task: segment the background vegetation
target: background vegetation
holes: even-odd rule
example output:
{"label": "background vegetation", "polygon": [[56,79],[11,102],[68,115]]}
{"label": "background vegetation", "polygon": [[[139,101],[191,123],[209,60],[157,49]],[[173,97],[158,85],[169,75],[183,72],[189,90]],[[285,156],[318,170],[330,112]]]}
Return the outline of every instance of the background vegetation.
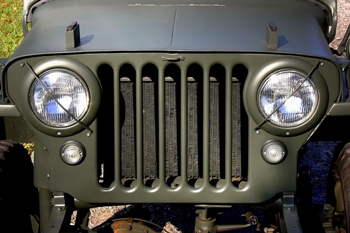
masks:
{"label": "background vegetation", "polygon": [[[0,57],[3,58],[9,57],[20,43],[22,41],[23,37],[21,20],[22,10],[22,6],[23,0],[0,0]],[[34,149],[34,144],[30,143],[24,143],[25,148],[29,151],[29,154],[32,154]]]}
{"label": "background vegetation", "polygon": [[0,57],[9,57],[20,43],[23,38],[22,28],[21,24],[22,4],[22,0],[0,0]]}

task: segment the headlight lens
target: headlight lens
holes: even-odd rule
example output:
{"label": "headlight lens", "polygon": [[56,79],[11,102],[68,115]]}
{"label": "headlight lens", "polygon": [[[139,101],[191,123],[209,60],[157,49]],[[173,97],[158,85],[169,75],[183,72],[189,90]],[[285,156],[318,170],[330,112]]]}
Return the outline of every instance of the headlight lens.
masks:
{"label": "headlight lens", "polygon": [[[279,126],[289,127],[299,125],[307,121],[315,111],[319,100],[319,94],[313,82],[308,78],[300,87],[300,84],[306,79],[306,75],[294,70],[290,70],[286,71],[279,71],[272,74],[263,82],[259,90],[258,97],[258,106],[260,111],[265,118],[272,114],[269,120],[272,123]],[[276,113],[272,113],[277,109]]]}
{"label": "headlight lens", "polygon": [[[80,120],[87,112],[90,98],[86,86],[80,78],[68,71],[64,70],[52,70],[42,74],[39,78],[41,83],[37,80],[34,81],[30,89],[30,96],[29,96],[31,108],[38,119],[49,126],[58,127],[66,127],[77,123],[75,119]],[[59,103],[70,113],[68,113],[57,103]],[[43,87],[44,84],[46,88]]]}

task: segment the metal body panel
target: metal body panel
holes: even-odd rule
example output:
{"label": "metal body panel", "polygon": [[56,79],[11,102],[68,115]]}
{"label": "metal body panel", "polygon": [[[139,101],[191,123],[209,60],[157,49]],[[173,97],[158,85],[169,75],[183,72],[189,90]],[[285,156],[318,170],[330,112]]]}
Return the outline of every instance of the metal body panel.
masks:
{"label": "metal body panel", "polygon": [[344,102],[342,103],[334,103],[330,110],[329,111],[328,115],[333,116],[349,116],[350,114],[350,102]]}
{"label": "metal body panel", "polygon": [[[97,138],[97,134],[91,136],[87,139],[85,132],[73,137],[75,140],[83,141],[87,151],[87,156],[82,164],[75,166],[69,166],[60,159],[59,152],[59,147],[68,139],[60,138],[49,138],[36,131],[42,141],[45,137],[45,147],[47,149],[42,156],[51,158],[49,162],[45,167],[39,168],[42,170],[48,167],[49,173],[38,176],[40,171],[35,170],[35,185],[39,187],[45,183],[49,182],[51,191],[61,190],[73,196],[77,199],[84,202],[99,204],[116,203],[120,204],[133,203],[211,203],[215,204],[238,203],[259,203],[265,201],[282,192],[288,190],[292,192],[296,190],[296,179],[290,179],[297,176],[297,155],[299,149],[306,139],[307,134],[289,139],[276,137],[261,131],[258,135],[251,128],[249,140],[256,145],[261,145],[269,139],[279,139],[285,143],[289,151],[287,158],[280,165],[272,165],[265,162],[260,154],[260,147],[256,146],[250,148],[248,159],[249,174],[248,174],[249,180],[244,188],[238,188],[233,185],[230,180],[224,180],[224,186],[220,188],[216,188],[208,183],[202,184],[200,188],[196,188],[192,187],[186,182],[174,188],[169,187],[166,183],[158,183],[154,188],[148,187],[135,180],[135,185],[130,188],[124,186],[117,181],[107,188],[104,188],[99,185],[96,178],[98,177],[95,149]],[[91,128],[96,129],[96,125],[94,123]]]}
{"label": "metal body panel", "polygon": [[0,116],[3,117],[19,117],[21,116],[17,109],[15,105],[0,105]]}
{"label": "metal body panel", "polygon": [[18,142],[25,143],[30,143],[34,142],[34,137],[33,132],[31,128],[28,124],[23,118],[16,117],[4,117],[4,126],[6,135],[6,139],[7,139]]}
{"label": "metal body panel", "polygon": [[[69,53],[123,51],[166,51],[170,52],[185,51],[260,52],[305,54],[332,58],[324,33],[327,28],[326,16],[321,9],[309,2],[299,1],[282,1],[272,0],[268,1],[252,0],[243,2],[238,0],[213,2],[202,2],[194,1],[192,5],[184,1],[170,2],[156,1],[149,4],[145,0],[135,4],[125,1],[106,0],[102,1],[84,0],[61,0],[46,3],[35,11],[32,30],[26,37],[12,57],[12,59],[30,55],[54,53]],[[80,25],[81,44],[76,48],[67,50],[65,46],[65,29],[73,21],[77,21]],[[265,32],[266,24],[272,20],[278,27],[279,33],[279,47],[274,51],[267,48],[265,40]]]}
{"label": "metal body panel", "polygon": [[[249,116],[248,141],[249,145],[248,152],[245,156],[248,162],[248,180],[245,186],[240,188],[233,185],[230,179],[221,180],[221,187],[215,187],[209,183],[208,176],[194,188],[187,182],[187,178],[179,178],[178,185],[174,188],[165,183],[164,177],[154,183],[152,187],[143,184],[143,179],[136,179],[129,187],[125,187],[119,179],[120,177],[118,170],[115,181],[108,187],[103,187],[97,182],[99,177],[97,160],[98,156],[97,150],[98,146],[104,146],[98,139],[104,135],[104,131],[99,131],[97,119],[89,127],[95,132],[88,137],[86,129],[71,136],[59,136],[55,137],[42,133],[40,129],[33,129],[36,136],[36,142],[35,183],[37,187],[47,187],[52,191],[57,191],[69,193],[77,199],[89,203],[154,203],[158,202],[185,203],[252,203],[263,202],[279,193],[296,190],[296,179],[290,179],[296,175],[298,152],[301,147],[314,130],[315,126],[302,125],[304,134],[279,136],[273,133],[269,133],[263,130],[255,131],[257,123]],[[236,64],[244,64],[248,71],[246,84],[253,82],[257,78],[254,74],[267,64],[280,61],[280,55],[262,54],[243,54],[239,53],[225,54],[186,54],[170,55],[163,53],[142,53],[136,54],[112,53],[87,55],[83,54],[64,56],[90,68],[97,78],[99,67],[104,64],[109,64],[117,78],[121,66],[126,63],[131,65],[135,68],[136,76],[141,78],[142,68],[149,63],[154,64],[159,70],[158,80],[163,78],[165,68],[170,65],[176,65],[181,70],[185,70],[192,64],[199,64],[207,74],[209,68],[215,64],[221,64],[226,71],[227,77],[231,77],[231,71]],[[339,79],[340,75],[339,67],[332,61],[316,57],[282,56],[291,58],[289,67],[298,67],[299,62],[305,63],[311,66],[318,61],[325,64],[318,69],[319,74],[327,85],[328,99],[322,103],[328,109],[338,98],[340,87]],[[35,57],[17,61],[10,66],[7,73],[8,93],[11,100],[17,107],[20,112],[26,115],[23,100],[27,94],[16,95],[18,88],[25,89],[25,87],[18,87],[17,83],[28,83],[23,81],[30,71],[24,66],[19,65],[24,61],[33,66],[38,63],[45,64],[45,60],[52,61],[50,57]],[[74,166],[69,166],[61,160],[59,152],[62,144],[70,140],[75,140],[80,142],[85,146],[87,153],[85,160],[81,164]],[[275,165],[266,163],[261,155],[261,147],[267,140],[277,139],[285,144],[289,154],[282,163]],[[176,57],[181,55],[186,59],[175,63],[164,61],[161,57]],[[242,99],[251,98],[248,85]],[[114,121],[115,132],[118,132],[119,117],[115,117]],[[114,165],[117,169],[121,165],[117,158]],[[118,140],[116,136],[114,148],[117,148]],[[91,106],[95,108],[99,108],[93,102]],[[115,114],[118,115],[118,108],[115,108]],[[271,72],[278,68],[271,68]],[[137,166],[138,171],[143,169]]]}

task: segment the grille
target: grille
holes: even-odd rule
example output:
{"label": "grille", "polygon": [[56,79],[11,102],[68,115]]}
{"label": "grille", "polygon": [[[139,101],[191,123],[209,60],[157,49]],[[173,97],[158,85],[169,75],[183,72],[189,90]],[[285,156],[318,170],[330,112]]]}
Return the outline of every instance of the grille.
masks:
{"label": "grille", "polygon": [[[142,72],[138,73],[135,68],[130,65],[125,65],[120,68],[117,83],[102,81],[104,96],[110,100],[103,101],[101,121],[107,121],[111,114],[111,105],[115,106],[113,112],[119,114],[119,118],[113,120],[118,123],[108,130],[114,135],[108,138],[112,141],[116,136],[119,143],[109,150],[104,147],[104,157],[99,162],[104,165],[104,175],[100,182],[103,186],[107,186],[117,177],[127,186],[128,181],[136,179],[150,180],[159,179],[167,182],[178,177],[186,178],[188,181],[197,179],[216,180],[228,178],[234,180],[242,179],[242,160],[242,132],[246,126],[241,97],[243,81],[235,77],[220,65],[215,65],[207,69],[195,64],[184,70],[173,64],[168,66],[164,69],[149,64],[142,68]],[[106,76],[106,67],[104,67],[98,76]],[[117,103],[110,101],[112,94]],[[116,87],[117,91],[112,91],[111,86]],[[113,76],[112,69],[109,73]],[[111,166],[117,163],[117,167]],[[110,90],[109,94],[105,89]],[[105,114],[108,108],[109,113]],[[119,161],[115,163],[115,159]]]}

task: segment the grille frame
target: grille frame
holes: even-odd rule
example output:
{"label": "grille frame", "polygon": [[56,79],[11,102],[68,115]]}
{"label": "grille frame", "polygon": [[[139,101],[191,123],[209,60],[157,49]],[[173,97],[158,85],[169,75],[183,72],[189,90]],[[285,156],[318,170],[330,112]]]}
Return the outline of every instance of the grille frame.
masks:
{"label": "grille frame", "polygon": [[[116,145],[113,150],[120,167],[115,167],[113,172],[106,172],[110,174],[115,173],[114,177],[107,177],[108,182],[103,182],[102,187],[108,187],[112,181],[121,181],[124,186],[129,187],[136,183],[150,187],[154,187],[153,183],[165,183],[172,187],[181,185],[175,181],[187,182],[194,187],[198,188],[198,184],[207,183],[215,187],[220,187],[225,179],[236,184],[243,179],[241,172],[241,123],[242,115],[246,116],[241,99],[245,76],[239,81],[237,77],[232,77],[232,70],[227,70],[221,65],[215,64],[206,68],[194,63],[184,70],[179,68],[177,63],[169,63],[163,70],[152,63],[147,63],[138,72],[131,64],[123,64],[117,71],[118,77],[112,76],[115,84],[114,96],[119,114],[114,123],[116,125],[114,134]],[[173,175],[168,171],[172,169],[168,164],[174,164],[178,166]],[[168,149],[169,142],[174,146],[172,155]],[[169,124],[176,130],[168,130]],[[171,134],[175,141],[168,140]],[[247,121],[243,130],[247,131]],[[100,160],[108,163],[108,159]],[[108,106],[106,111],[110,111]],[[169,95],[170,91],[173,95]]]}
{"label": "grille frame", "polygon": [[[36,187],[48,187],[53,191],[59,191],[68,193],[81,201],[91,203],[201,203],[255,203],[265,201],[279,193],[287,191],[296,191],[296,179],[290,179],[296,176],[298,150],[310,135],[311,131],[291,138],[285,137],[278,138],[288,147],[288,157],[279,165],[273,166],[264,162],[260,154],[261,146],[273,136],[261,130],[258,135],[255,131],[256,123],[247,111],[248,129],[245,133],[247,149],[242,157],[249,168],[243,171],[247,173],[248,181],[240,187],[233,185],[231,180],[220,180],[220,187],[216,188],[211,184],[198,179],[198,186],[192,187],[186,179],[177,179],[178,186],[170,187],[165,181],[155,180],[151,188],[145,185],[143,180],[136,181],[128,188],[116,180],[122,180],[118,173],[113,176],[115,181],[111,181],[109,186],[102,187],[96,180],[100,173],[97,161],[100,155],[98,147],[109,146],[103,142],[107,137],[112,143],[112,152],[117,147],[118,141],[116,137],[111,138],[103,133],[96,119],[90,126],[94,133],[87,137],[87,132],[83,131],[71,136],[70,139],[79,141],[86,147],[87,155],[84,161],[76,167],[70,167],[62,162],[57,154],[61,145],[66,142],[66,138],[58,136],[50,138],[33,128],[36,137],[35,182]],[[267,54],[227,53],[216,54],[211,53],[182,54],[186,60],[176,63],[182,70],[194,63],[209,67],[214,64],[220,64],[227,70],[232,71],[236,65],[244,64],[248,71],[246,84],[257,82],[254,78],[257,73],[267,63],[278,62],[280,57]],[[65,55],[87,66],[98,76],[97,71],[100,66],[105,64],[111,67],[110,76],[118,76],[118,71],[123,64],[128,63],[135,67],[136,71],[140,72],[145,64],[152,63],[162,70],[170,63],[162,61],[161,57],[168,55],[163,53],[97,53],[87,56],[83,54]],[[15,83],[21,82],[21,78],[25,77],[27,71],[23,69],[11,69],[8,74],[12,77],[19,77],[10,81]],[[113,108],[114,124],[106,124],[113,132],[120,127],[120,120],[118,109]],[[245,86],[243,96],[244,108],[248,98],[251,98],[249,87]],[[29,64],[36,64],[46,58],[40,57],[25,58]],[[112,167],[120,167],[120,162],[117,155],[112,162]],[[302,58],[310,63],[321,60],[318,58]],[[18,66],[24,60],[19,60],[13,63],[13,67]],[[322,60],[325,65],[331,66],[330,62]],[[116,95],[114,95],[113,106],[116,105]],[[115,82],[112,89],[119,88]],[[100,107],[92,103],[92,107],[97,108]],[[19,98],[13,98],[15,104]]]}

